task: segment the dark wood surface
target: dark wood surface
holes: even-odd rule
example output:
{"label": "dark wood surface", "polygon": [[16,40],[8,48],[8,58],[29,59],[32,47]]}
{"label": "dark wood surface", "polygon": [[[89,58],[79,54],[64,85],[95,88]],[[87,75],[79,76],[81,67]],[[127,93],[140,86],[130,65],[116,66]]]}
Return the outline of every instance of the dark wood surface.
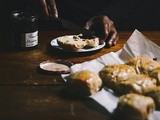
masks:
{"label": "dark wood surface", "polygon": [[[50,41],[54,38],[64,35],[69,34],[73,34],[72,32],[62,31],[39,31],[39,43],[36,49],[25,51],[19,51],[14,49],[9,45],[10,41],[10,37],[6,34],[2,34],[0,37],[1,44],[0,47],[0,120],[92,120],[109,120],[110,116],[108,112],[102,107],[90,99],[88,98],[76,98],[66,93],[66,89],[67,89],[63,80],[60,75],[56,75],[46,74],[40,73],[37,68],[42,61],[49,60],[56,60],[58,59],[67,60],[74,63],[79,63],[97,58],[112,51],[117,51],[122,48],[127,39],[129,38],[133,31],[125,31],[119,32],[120,39],[117,45],[113,47],[109,48],[105,47],[102,49],[97,51],[86,53],[65,53],[61,51],[54,49],[50,46]],[[151,40],[160,46],[160,31],[143,31],[142,33]]]}

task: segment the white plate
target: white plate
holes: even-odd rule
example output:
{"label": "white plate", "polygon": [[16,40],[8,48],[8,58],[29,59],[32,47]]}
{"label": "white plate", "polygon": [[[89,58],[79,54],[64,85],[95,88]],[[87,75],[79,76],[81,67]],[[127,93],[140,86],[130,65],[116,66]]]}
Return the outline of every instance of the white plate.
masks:
{"label": "white plate", "polygon": [[[51,46],[52,46],[57,49],[69,52],[88,52],[95,51],[101,49],[105,46],[105,42],[102,44],[96,47],[90,48],[83,48],[77,51],[69,51],[65,50],[59,46],[57,42],[57,38],[54,39],[50,41],[52,42],[50,42]],[[73,35],[69,35],[66,37],[71,37],[72,39]]]}

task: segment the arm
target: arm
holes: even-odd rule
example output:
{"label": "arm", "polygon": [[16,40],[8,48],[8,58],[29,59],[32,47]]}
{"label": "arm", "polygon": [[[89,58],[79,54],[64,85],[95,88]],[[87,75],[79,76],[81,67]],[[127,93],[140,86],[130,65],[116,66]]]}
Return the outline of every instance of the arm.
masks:
{"label": "arm", "polygon": [[91,29],[95,31],[97,36],[100,38],[100,43],[104,43],[102,42],[106,41],[109,47],[110,46],[116,45],[117,42],[119,38],[115,25],[118,26],[119,26],[123,23],[125,23],[125,21],[127,18],[140,2],[140,0],[114,0],[111,4],[102,11],[95,14],[96,16],[92,18],[87,22],[85,27],[88,29]]}

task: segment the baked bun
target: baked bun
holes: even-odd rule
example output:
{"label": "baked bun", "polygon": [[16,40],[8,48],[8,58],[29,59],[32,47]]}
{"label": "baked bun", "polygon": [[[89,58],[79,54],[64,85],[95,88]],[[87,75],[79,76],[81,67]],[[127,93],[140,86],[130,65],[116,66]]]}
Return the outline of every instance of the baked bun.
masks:
{"label": "baked bun", "polygon": [[134,68],[130,66],[122,64],[115,64],[113,65],[108,65],[103,68],[99,73],[99,75],[101,78],[103,82],[107,87],[113,89],[111,90],[115,90],[117,89],[117,85],[121,82],[126,80],[130,75],[135,75],[136,73]]}
{"label": "baked bun", "polygon": [[160,109],[160,87],[155,87],[151,89],[150,88],[147,92],[146,91],[144,95],[151,97],[154,101],[155,103],[156,109]]}
{"label": "baked bun", "polygon": [[64,36],[62,37],[58,37],[57,40],[58,45],[65,50],[72,51],[77,51],[85,46],[86,46],[86,41],[82,39],[81,39],[77,36],[70,37],[68,36]]}
{"label": "baked bun", "polygon": [[87,70],[81,70],[83,71],[79,71],[71,74],[67,77],[67,82],[69,86],[70,90],[73,90],[71,91],[76,93],[75,94],[82,96],[88,96],[93,94],[97,92],[101,89],[102,85],[102,81],[100,77],[99,78],[98,74],[92,72]]}
{"label": "baked bun", "polygon": [[136,57],[132,59],[125,63],[126,64],[134,67],[137,73],[140,74],[147,74],[147,75],[153,70],[158,67],[160,67],[160,64],[156,61],[153,60],[153,59],[146,57]]}
{"label": "baked bun", "polygon": [[160,86],[160,67],[155,68],[157,69],[152,70],[149,74],[149,76],[156,79],[157,81],[157,85]]}
{"label": "baked bun", "polygon": [[157,87],[156,83],[156,79],[152,78],[149,77],[149,76],[142,74],[135,74],[137,75],[132,75],[128,77],[125,81],[122,81],[116,84],[115,87],[116,87],[115,92],[118,94],[122,95],[128,93],[132,93],[143,94],[147,91],[152,88],[156,88]]}
{"label": "baked bun", "polygon": [[136,94],[130,93],[131,94],[127,94],[120,97],[117,108],[116,107],[115,113],[114,113],[118,120],[147,120],[149,119],[149,115],[154,112],[155,106],[154,102],[152,98]]}

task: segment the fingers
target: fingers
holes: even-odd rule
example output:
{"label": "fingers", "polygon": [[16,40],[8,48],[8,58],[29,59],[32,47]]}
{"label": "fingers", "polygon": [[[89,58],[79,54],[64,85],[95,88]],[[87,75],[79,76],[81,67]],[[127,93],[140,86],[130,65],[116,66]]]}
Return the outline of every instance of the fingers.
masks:
{"label": "fingers", "polygon": [[116,45],[119,38],[117,31],[114,29],[113,30],[112,29],[110,33],[111,35],[108,41],[108,45],[109,47],[112,46]]}
{"label": "fingers", "polygon": [[45,16],[49,16],[48,7],[46,1],[47,0],[40,0],[41,6],[42,4],[42,9],[44,12]]}
{"label": "fingers", "polygon": [[57,18],[58,18],[58,11],[56,5],[55,0],[47,0],[48,9],[49,15],[50,17],[54,19]]}
{"label": "fingers", "polygon": [[97,26],[100,26],[98,31],[96,31],[100,33],[97,33],[98,36],[100,40],[100,44],[103,44],[105,41],[108,42],[107,38],[108,38],[111,32],[111,27],[113,23],[110,19],[109,21],[109,19],[107,16],[103,16],[100,18],[101,20],[98,24]]}
{"label": "fingers", "polygon": [[58,12],[55,1],[53,0],[40,0],[42,6],[42,10],[44,11],[45,16],[50,18],[53,19],[58,18]]}
{"label": "fingers", "polygon": [[103,18],[104,17],[94,17],[88,21],[85,26],[86,29],[90,29],[90,30],[94,31],[96,36],[99,37],[100,41],[100,44],[102,44],[105,40],[107,37],[109,33],[108,26],[109,28],[109,24],[106,22],[105,21]]}
{"label": "fingers", "polygon": [[105,38],[101,38],[105,40],[108,45],[108,47],[110,47],[116,45],[119,38],[118,34],[114,25],[114,22],[112,21],[107,17],[105,17],[103,25],[104,27],[104,32],[103,37]]}
{"label": "fingers", "polygon": [[106,40],[106,39],[108,36],[110,32],[109,25],[110,24],[106,21],[103,21],[102,28],[102,32],[101,39]]}
{"label": "fingers", "polygon": [[108,28],[110,26],[106,23],[104,24],[103,24],[101,28],[101,32],[98,36],[100,41],[100,44],[103,44],[106,40],[110,32]]}
{"label": "fingers", "polygon": [[86,29],[90,29],[94,31],[97,37],[99,37],[100,43],[101,44],[103,44],[105,42],[107,43],[109,47],[112,46],[116,45],[119,38],[118,34],[114,25],[113,21],[112,21],[106,16],[97,16],[95,17],[94,17],[87,22],[85,26]]}
{"label": "fingers", "polygon": [[85,24],[84,28],[89,29],[90,29],[91,25],[92,25],[92,21],[91,20],[89,21]]}

